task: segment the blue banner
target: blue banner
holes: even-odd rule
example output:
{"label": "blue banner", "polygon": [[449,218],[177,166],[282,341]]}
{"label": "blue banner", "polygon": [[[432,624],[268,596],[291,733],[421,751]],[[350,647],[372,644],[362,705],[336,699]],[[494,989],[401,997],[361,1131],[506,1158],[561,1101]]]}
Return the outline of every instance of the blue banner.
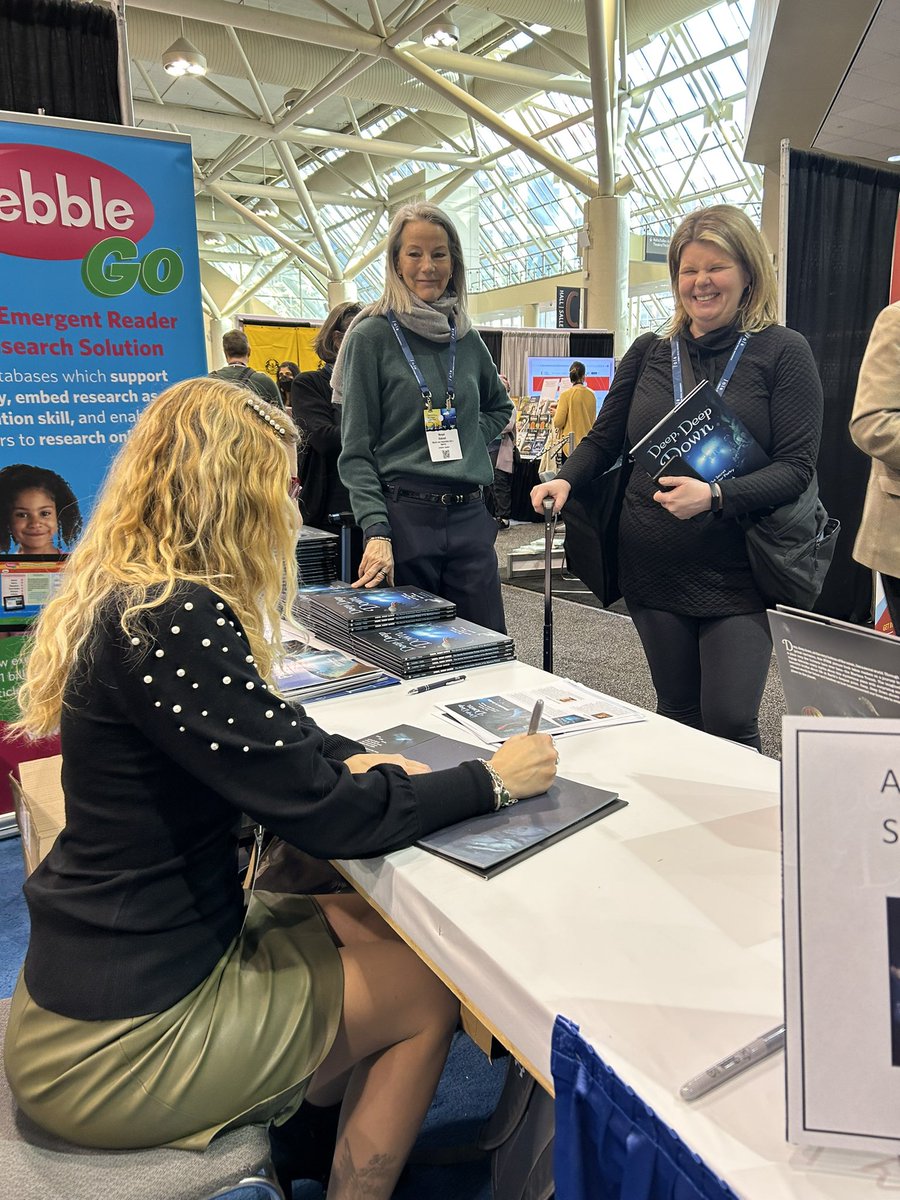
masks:
{"label": "blue banner", "polygon": [[172,382],[206,373],[190,139],[186,137],[0,113],[0,553],[43,555],[70,550],[92,507],[107,466],[147,403]]}

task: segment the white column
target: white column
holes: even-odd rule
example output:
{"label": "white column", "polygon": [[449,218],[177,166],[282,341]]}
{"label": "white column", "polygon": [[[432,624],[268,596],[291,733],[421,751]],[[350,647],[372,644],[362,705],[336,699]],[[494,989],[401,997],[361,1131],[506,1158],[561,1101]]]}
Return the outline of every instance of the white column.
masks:
{"label": "white column", "polygon": [[356,285],[354,280],[343,279],[338,281],[329,280],[327,284],[327,295],[329,311],[338,304],[347,301],[356,301],[358,297]]}
{"label": "white column", "polygon": [[615,336],[615,356],[620,357],[627,347],[628,330],[627,315],[629,247],[629,205],[628,196],[598,196],[587,201],[584,207],[584,227],[588,238],[583,259],[586,310],[581,324],[587,328],[604,328],[612,330]]}

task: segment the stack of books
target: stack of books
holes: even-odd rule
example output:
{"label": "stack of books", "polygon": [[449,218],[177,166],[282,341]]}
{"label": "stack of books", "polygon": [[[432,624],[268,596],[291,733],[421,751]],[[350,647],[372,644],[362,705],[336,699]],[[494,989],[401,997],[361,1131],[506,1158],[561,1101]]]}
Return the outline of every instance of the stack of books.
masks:
{"label": "stack of books", "polygon": [[307,703],[323,698],[354,693],[396,684],[397,680],[378,668],[362,662],[341,650],[311,642],[306,643],[293,639],[284,641],[285,656],[276,664],[273,673],[274,680],[282,694]]}
{"label": "stack of books", "polygon": [[507,636],[458,618],[453,620],[433,621],[410,625],[381,627],[349,633],[330,633],[330,637],[345,648],[403,678],[411,678],[448,670],[462,670],[515,659],[514,641]]}
{"label": "stack of books", "polygon": [[329,587],[301,588],[298,597],[298,615],[304,625],[329,641],[333,637],[381,627],[400,626],[452,619],[456,616],[455,604],[415,587],[391,587],[355,590],[351,588],[333,585]]}
{"label": "stack of books", "polygon": [[324,584],[336,579],[338,572],[339,537],[335,534],[324,531],[308,526],[303,526],[300,531],[296,549],[296,555],[298,567],[298,582],[302,585]]}

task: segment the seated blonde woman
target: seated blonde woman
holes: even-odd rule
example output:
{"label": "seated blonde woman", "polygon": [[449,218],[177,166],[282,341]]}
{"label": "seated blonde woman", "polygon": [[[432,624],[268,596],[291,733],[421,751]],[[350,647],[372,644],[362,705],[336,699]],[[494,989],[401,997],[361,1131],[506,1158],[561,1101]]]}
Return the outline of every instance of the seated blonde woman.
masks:
{"label": "seated blonde woman", "polygon": [[457,1002],[421,963],[357,897],[253,893],[247,906],[237,875],[237,834],[242,812],[318,858],[367,856],[403,848],[430,831],[548,787],[556,766],[549,737],[514,737],[486,764],[476,760],[437,774],[399,757],[366,754],[357,743],[325,731],[278,693],[270,673],[279,649],[263,631],[279,629],[283,594],[293,599],[298,515],[291,488],[296,434],[288,415],[231,383],[208,378],[175,384],[148,406],[119,453],[60,589],[39,620],[22,694],[20,730],[35,737],[60,728],[67,823],[52,851],[24,885],[32,925],[27,957],[12,1002],[4,1055],[10,1083],[20,1107],[44,1129],[84,1146],[114,1149],[168,1145],[202,1150],[219,1131],[243,1122],[287,1122],[307,1097],[307,1117],[342,1102],[328,1197],[388,1199],[430,1102],[457,1018]]}

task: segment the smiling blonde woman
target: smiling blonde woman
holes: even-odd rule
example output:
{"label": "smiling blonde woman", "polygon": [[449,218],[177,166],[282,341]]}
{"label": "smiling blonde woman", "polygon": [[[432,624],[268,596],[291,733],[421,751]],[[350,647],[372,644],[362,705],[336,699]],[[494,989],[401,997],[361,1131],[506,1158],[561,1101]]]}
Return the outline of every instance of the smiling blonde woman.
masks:
{"label": "smiling blonde woman", "polygon": [[432,204],[403,206],[394,217],[387,240],[385,290],[381,298],[357,317],[343,342],[332,380],[334,399],[342,405],[342,448],[338,467],[366,542],[356,586],[374,587],[384,583],[416,585],[455,602],[459,616],[505,633],[505,623],[494,543],[497,527],[483,504],[483,489],[493,481],[493,467],[486,447],[508,424],[514,409],[489,353],[468,315],[465,270],[459,236],[448,216]]}
{"label": "smiling blonde woman", "polygon": [[708,379],[767,454],[771,463],[761,469],[711,485],[695,477],[665,475],[655,480],[635,463],[624,497],[619,532],[619,580],[628,609],[641,638],[656,689],[659,712],[681,722],[759,749],[758,712],[772,651],[764,600],[754,583],[739,517],[797,500],[813,477],[822,425],[822,389],[809,346],[800,334],[776,324],[775,275],[763,238],[745,212],[721,204],[690,213],[671,236],[668,260],[675,310],[661,337],[647,333],[625,353],[597,422],[552,482],[534,489],[531,497],[538,512],[544,496],[553,496],[558,510],[571,494],[587,493],[595,480],[652,429],[697,382]]}

